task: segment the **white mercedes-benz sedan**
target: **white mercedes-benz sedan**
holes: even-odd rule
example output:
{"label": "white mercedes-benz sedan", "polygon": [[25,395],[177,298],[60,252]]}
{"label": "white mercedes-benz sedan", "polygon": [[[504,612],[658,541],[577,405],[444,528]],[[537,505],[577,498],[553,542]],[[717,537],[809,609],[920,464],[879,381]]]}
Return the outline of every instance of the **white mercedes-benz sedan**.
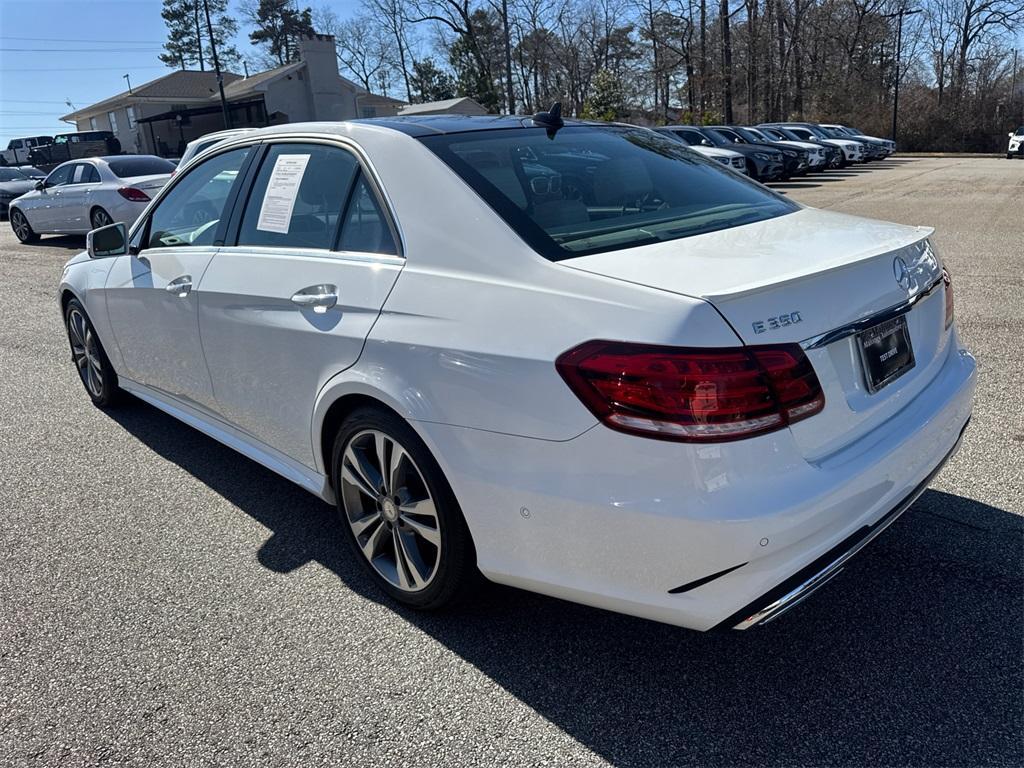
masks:
{"label": "white mercedes-benz sedan", "polygon": [[[926,230],[806,208],[645,128],[562,120],[556,109],[530,118],[442,116],[276,126],[216,144],[170,181],[129,231],[118,223],[90,233],[87,250],[67,263],[58,290],[74,363],[92,401],[107,408],[126,390],[337,505],[352,551],[384,593],[413,607],[438,608],[465,593],[477,577],[694,629],[746,628],[775,618],[839,572],[848,559],[906,511],[956,449],[971,414],[976,364],[957,336],[950,280]],[[197,221],[197,205],[214,214]]]}
{"label": "white mercedes-benz sedan", "polygon": [[17,198],[10,204],[9,219],[16,237],[23,243],[37,242],[41,234],[85,234],[91,230],[117,222],[132,224],[171,175],[176,167],[164,158],[148,155],[119,155],[74,160],[58,165],[45,179],[38,182],[33,190]]}

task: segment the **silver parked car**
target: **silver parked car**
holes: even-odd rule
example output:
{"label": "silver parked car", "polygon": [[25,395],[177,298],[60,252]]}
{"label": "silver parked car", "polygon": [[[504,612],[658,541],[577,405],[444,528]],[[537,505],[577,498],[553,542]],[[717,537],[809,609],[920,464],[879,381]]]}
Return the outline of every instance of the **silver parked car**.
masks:
{"label": "silver parked car", "polygon": [[41,234],[84,234],[93,229],[119,222],[132,225],[155,194],[171,176],[176,166],[166,160],[152,155],[122,155],[72,160],[58,166],[32,190],[11,202],[9,216],[12,229],[22,243],[35,242]]}

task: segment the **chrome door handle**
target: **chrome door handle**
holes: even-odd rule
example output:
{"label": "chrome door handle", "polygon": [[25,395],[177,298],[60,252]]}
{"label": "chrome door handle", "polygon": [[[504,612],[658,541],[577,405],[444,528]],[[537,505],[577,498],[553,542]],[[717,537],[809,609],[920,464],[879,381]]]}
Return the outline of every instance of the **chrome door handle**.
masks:
{"label": "chrome door handle", "polygon": [[318,284],[303,289],[295,293],[290,299],[293,303],[303,308],[312,308],[314,312],[323,313],[337,304],[338,300],[337,286],[329,284]]}
{"label": "chrome door handle", "polygon": [[165,288],[166,292],[175,294],[180,298],[186,297],[190,292],[192,288],[192,277],[189,275],[184,275],[170,282]]}

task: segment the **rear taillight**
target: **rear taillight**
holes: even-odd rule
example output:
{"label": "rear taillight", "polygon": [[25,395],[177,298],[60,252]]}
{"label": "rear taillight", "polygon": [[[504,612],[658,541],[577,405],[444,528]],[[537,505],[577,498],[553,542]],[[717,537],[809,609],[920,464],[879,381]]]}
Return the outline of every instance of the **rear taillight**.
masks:
{"label": "rear taillight", "polygon": [[944,287],[945,305],[945,321],[944,328],[947,329],[951,326],[954,318],[954,296],[951,281],[951,276],[947,270],[943,267],[942,278]]}
{"label": "rear taillight", "polygon": [[557,370],[583,404],[609,427],[624,432],[662,439],[692,442],[711,442],[732,440],[770,432],[820,412],[824,406],[824,396],[816,374],[802,349],[797,344],[711,349],[664,347],[605,341],[589,341],[560,355],[556,362]]}
{"label": "rear taillight", "polygon": [[151,199],[145,192],[137,188],[131,187],[121,187],[116,191],[124,198],[133,202],[147,202]]}

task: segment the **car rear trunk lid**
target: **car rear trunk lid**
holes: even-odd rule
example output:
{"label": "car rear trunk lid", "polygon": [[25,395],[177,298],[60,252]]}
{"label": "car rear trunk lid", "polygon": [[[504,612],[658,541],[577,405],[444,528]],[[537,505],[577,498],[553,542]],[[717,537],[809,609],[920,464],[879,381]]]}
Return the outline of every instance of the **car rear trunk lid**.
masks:
{"label": "car rear trunk lid", "polygon": [[[831,212],[803,209],[798,212],[756,223],[659,244],[563,260],[561,265],[708,300],[747,345],[801,342],[825,390],[826,406],[823,412],[791,428],[807,460],[819,461],[866,434],[898,410],[936,374],[947,349],[949,332],[945,329],[940,266],[928,242],[929,229],[868,220]],[[871,390],[859,349],[861,333],[899,307],[905,310],[895,313],[906,322],[914,358],[913,367],[875,392]]]}

